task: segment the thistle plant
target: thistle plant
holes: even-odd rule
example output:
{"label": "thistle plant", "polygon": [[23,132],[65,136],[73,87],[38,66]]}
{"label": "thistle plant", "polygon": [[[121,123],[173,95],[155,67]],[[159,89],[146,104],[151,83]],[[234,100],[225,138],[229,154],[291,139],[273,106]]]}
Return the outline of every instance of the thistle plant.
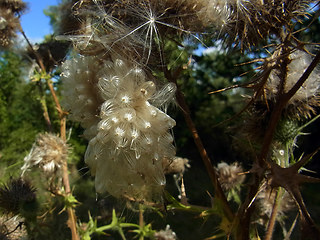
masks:
{"label": "thistle plant", "polygon": [[[318,66],[320,55],[316,44],[302,41],[298,35],[305,30],[298,28],[311,17],[316,22],[319,1],[305,0],[294,1],[284,0],[230,0],[226,1],[214,0],[162,0],[115,0],[71,0],[61,3],[57,40],[72,42],[72,48],[59,68],[43,64],[46,57],[35,50],[21,29],[38,64],[38,69],[34,79],[40,89],[46,82],[47,89],[46,94],[50,92],[56,111],[54,117],[60,128],[59,135],[54,134],[55,124],[51,123],[47,103],[41,101],[49,133],[39,134],[21,169],[23,176],[37,165],[55,188],[47,189],[57,198],[62,196],[64,207],[68,213],[68,225],[72,233],[72,239],[95,239],[96,234],[117,232],[123,240],[133,236],[139,239],[178,239],[179,233],[172,225],[155,230],[152,222],[145,217],[150,212],[179,211],[206,219],[215,219],[215,225],[206,239],[224,238],[241,240],[248,239],[272,239],[277,225],[281,226],[283,239],[288,239],[300,230],[294,230],[298,219],[301,227],[300,234],[311,239],[319,239],[320,233],[317,223],[309,212],[301,193],[301,184],[318,183],[319,179],[305,175],[306,165],[318,151],[298,155],[296,150],[300,143],[304,129],[318,118],[320,77]],[[72,130],[73,122],[77,122],[83,129],[82,137],[88,142],[82,157],[93,178],[97,198],[110,195],[118,202],[124,202],[129,209],[136,214],[138,223],[126,222],[113,208],[109,224],[101,217],[92,218],[90,212],[87,224],[80,218],[78,226],[75,211],[78,201],[72,193],[69,180],[68,159],[73,154],[66,133]],[[190,81],[206,95],[209,91],[227,98],[227,90],[233,89],[237,93],[245,93],[241,111],[220,124],[236,119],[241,128],[231,127],[238,148],[231,154],[238,160],[225,162],[210,151],[210,143],[203,142],[195,118],[209,109],[222,107],[215,105],[203,107],[188,101],[188,93],[193,91],[186,86]],[[246,82],[211,91],[217,78],[211,83],[205,83],[207,75],[196,75],[200,57],[195,57],[192,46],[218,43],[223,48],[249,56],[250,63],[238,63],[252,66],[252,78]],[[209,178],[212,189],[207,189],[207,199],[211,204],[202,206],[187,198],[190,182],[183,178],[197,165],[196,161],[176,156],[185,146],[174,140],[175,126],[180,127],[182,115],[185,121],[189,131]],[[18,27],[18,15],[26,6],[19,1],[3,1],[0,8],[0,32],[4,33],[0,39],[2,47],[9,47]],[[167,187],[165,174],[175,174],[175,181],[180,199]],[[51,79],[55,70],[61,71],[57,84]],[[237,157],[244,153],[251,153],[242,158]],[[292,221],[289,228],[284,219]],[[237,82],[241,78],[237,76],[231,80]],[[296,213],[296,220],[291,217],[291,213]],[[206,127],[210,126],[215,124],[208,122]],[[181,116],[176,114],[180,108]],[[66,123],[67,116],[71,125]]]}

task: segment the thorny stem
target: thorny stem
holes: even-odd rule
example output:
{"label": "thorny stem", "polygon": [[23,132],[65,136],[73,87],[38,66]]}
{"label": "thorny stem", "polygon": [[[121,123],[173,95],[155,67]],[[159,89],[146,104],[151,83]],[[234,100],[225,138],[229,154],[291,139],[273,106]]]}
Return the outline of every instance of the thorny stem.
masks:
{"label": "thorny stem", "polygon": [[[280,95],[271,115],[269,124],[266,133],[258,161],[259,166],[263,169],[265,168],[267,161],[266,161],[272,141],[274,133],[276,129],[278,122],[281,117],[282,111],[290,99],[295,94],[308,78],[314,69],[320,61],[320,50],[313,60],[300,78],[292,88],[286,93]],[[240,239],[244,240],[249,238],[249,227],[251,215],[254,209],[254,203],[252,206],[248,207],[251,200],[256,193],[259,187],[259,183],[261,182],[263,171],[254,174],[254,183],[249,192],[247,199],[242,207],[242,212],[241,216],[243,225],[241,231],[241,235]]]}
{"label": "thorny stem", "polygon": [[212,165],[209,157],[206,150],[203,145],[196,128],[191,118],[189,108],[186,102],[183,94],[180,90],[176,80],[178,77],[182,69],[178,69],[174,74],[169,70],[165,68],[164,71],[165,77],[171,82],[175,83],[177,87],[176,98],[177,101],[182,110],[185,120],[191,133],[198,150],[214,187],[217,199],[221,200],[223,207],[224,212],[229,221],[233,221],[234,217],[233,213],[228,203],[224,193],[219,182],[218,177]]}
{"label": "thorny stem", "polygon": [[[47,80],[47,83],[56,106],[56,108],[59,114],[60,122],[60,136],[62,140],[66,141],[66,114],[62,109],[56,94],[52,83],[51,80]],[[72,240],[80,240],[80,239],[77,232],[76,221],[76,216],[73,208],[69,207],[67,209],[68,216],[68,220],[67,224],[71,231],[72,236]],[[71,194],[71,191],[69,179],[67,162],[62,163],[62,169],[63,175],[62,177],[63,183],[65,190],[65,194],[67,195]],[[33,47],[25,33],[22,28],[23,27],[20,27],[20,31],[27,42],[28,45],[36,57],[36,59],[40,67],[43,72],[46,72],[46,70],[41,57],[39,55],[33,48]]]}

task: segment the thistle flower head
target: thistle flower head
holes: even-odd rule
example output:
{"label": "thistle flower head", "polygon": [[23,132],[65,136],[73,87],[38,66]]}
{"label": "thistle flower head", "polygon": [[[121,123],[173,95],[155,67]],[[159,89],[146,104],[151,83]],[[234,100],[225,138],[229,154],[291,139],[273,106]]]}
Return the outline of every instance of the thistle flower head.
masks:
{"label": "thistle flower head", "polygon": [[2,185],[0,188],[0,209],[6,213],[9,214],[18,215],[20,212],[22,205],[28,203],[34,202],[36,198],[36,192],[35,188],[33,188],[29,182],[24,180],[20,178],[16,179],[10,179],[10,180],[7,185]]}
{"label": "thistle flower head", "polygon": [[49,176],[51,175],[61,168],[62,164],[67,161],[68,153],[68,145],[62,139],[55,135],[48,133],[43,134],[39,134],[30,152],[24,159],[24,164],[21,169],[22,169],[22,175],[27,170],[32,167],[38,165],[45,174]]}
{"label": "thistle flower head", "polygon": [[227,191],[232,189],[241,184],[245,179],[245,175],[241,174],[243,171],[242,167],[236,162],[230,165],[224,162],[220,162],[217,167],[218,179],[223,189]]}

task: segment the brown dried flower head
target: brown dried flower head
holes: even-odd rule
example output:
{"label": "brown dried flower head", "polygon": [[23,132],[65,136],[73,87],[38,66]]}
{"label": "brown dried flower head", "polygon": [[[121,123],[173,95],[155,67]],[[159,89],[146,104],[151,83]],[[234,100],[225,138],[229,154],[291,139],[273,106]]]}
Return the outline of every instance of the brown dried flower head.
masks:
{"label": "brown dried flower head", "polygon": [[27,170],[32,167],[38,165],[41,169],[46,175],[50,176],[60,169],[63,163],[66,162],[68,155],[68,150],[69,148],[65,141],[64,141],[59,137],[53,134],[47,133],[43,134],[39,134],[30,152],[24,159],[24,164],[21,169],[22,169],[22,175]]}

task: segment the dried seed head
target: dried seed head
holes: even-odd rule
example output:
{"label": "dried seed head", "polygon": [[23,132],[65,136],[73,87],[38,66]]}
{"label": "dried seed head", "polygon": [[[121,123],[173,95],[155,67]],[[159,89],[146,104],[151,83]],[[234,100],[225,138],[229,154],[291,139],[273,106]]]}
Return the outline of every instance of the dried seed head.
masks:
{"label": "dried seed head", "polygon": [[[286,78],[283,82],[280,78],[280,70],[276,69],[272,70],[266,85],[266,96],[269,101],[275,102],[281,85],[284,82],[284,86],[283,85],[284,92],[288,92],[297,82],[308,67],[312,60],[312,57],[304,51],[296,50],[289,55],[289,59],[290,63],[288,64]],[[289,101],[286,108],[288,114],[297,118],[304,118],[310,117],[311,113],[313,113],[315,107],[319,106],[320,101],[319,97],[320,87],[320,74],[319,69],[315,69],[309,77],[295,94]]]}
{"label": "dried seed head", "polygon": [[15,16],[13,11],[11,9],[1,8],[0,6],[0,49],[3,48],[8,48],[12,45],[13,41],[13,39],[16,35],[16,31],[19,29],[20,25],[19,19]]}
{"label": "dried seed head", "polygon": [[165,230],[160,230],[160,231],[155,233],[154,236],[156,240],[176,240],[177,238],[176,233],[171,230],[169,225],[167,225]]}
{"label": "dried seed head", "polygon": [[170,133],[167,131],[175,125],[175,121],[158,108],[151,104],[153,100],[160,106],[168,101],[168,99],[172,99],[175,91],[175,85],[171,84],[167,84],[161,91],[157,91],[154,81],[147,81],[147,77],[143,70],[124,59],[115,58],[110,61],[105,61],[98,74],[99,78],[98,84],[99,92],[104,101],[100,109],[100,121],[98,125],[98,134],[90,141],[86,152],[85,159],[86,163],[90,166],[92,174],[95,175],[96,191],[101,192],[107,191],[112,195],[116,197],[125,197],[129,199],[153,201],[159,200],[165,181],[161,160],[165,157],[172,158],[175,154],[175,150],[172,144],[173,139]]}
{"label": "dried seed head", "polygon": [[22,205],[36,201],[36,191],[34,187],[32,187],[30,183],[20,178],[16,179],[11,179],[8,183],[7,185],[2,185],[0,188],[0,207],[5,213],[9,214],[18,215],[20,212]]}
{"label": "dried seed head", "polygon": [[68,153],[68,146],[65,141],[53,134],[46,133],[44,134],[39,134],[30,152],[24,159],[24,164],[21,169],[22,169],[22,175],[27,170],[32,167],[38,165],[44,173],[48,176],[53,175],[56,171],[60,169],[63,163],[67,161]]}
{"label": "dried seed head", "polygon": [[241,174],[243,171],[242,167],[238,164],[240,163],[235,162],[230,165],[224,162],[220,162],[217,167],[218,179],[221,185],[224,190],[228,191],[240,185],[245,179],[245,175]]}

